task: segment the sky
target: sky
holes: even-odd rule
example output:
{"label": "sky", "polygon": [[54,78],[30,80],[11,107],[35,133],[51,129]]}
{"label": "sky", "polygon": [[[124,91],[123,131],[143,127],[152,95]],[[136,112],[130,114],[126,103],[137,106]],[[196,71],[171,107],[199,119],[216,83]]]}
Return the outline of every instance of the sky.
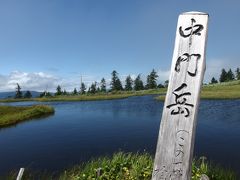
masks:
{"label": "sky", "polygon": [[0,0],[0,92],[9,91],[14,91],[18,82],[23,90],[50,91],[55,91],[58,84],[68,91],[72,91],[76,86],[79,90],[81,79],[89,86],[93,81],[99,81],[104,77],[109,84],[111,77],[111,71],[116,70],[119,74],[120,79],[124,82],[127,75],[134,77],[141,73],[143,81],[153,68],[159,73],[158,83],[162,83],[168,79],[172,58],[178,15],[184,12],[193,11],[199,11],[209,13],[209,24],[206,63],[206,70],[204,82],[209,82],[213,76],[218,79],[222,68],[235,70],[240,64],[240,38],[239,34],[240,26],[239,20],[240,16],[240,0],[203,0],[199,1],[189,0],[170,0],[166,1],[160,0],[40,0]]}

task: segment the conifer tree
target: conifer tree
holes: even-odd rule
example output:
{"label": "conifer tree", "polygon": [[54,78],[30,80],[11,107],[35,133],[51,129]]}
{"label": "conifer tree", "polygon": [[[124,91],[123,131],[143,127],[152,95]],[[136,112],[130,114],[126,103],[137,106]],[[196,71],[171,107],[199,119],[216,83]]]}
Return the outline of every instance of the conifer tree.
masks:
{"label": "conifer tree", "polygon": [[146,88],[149,89],[153,89],[157,88],[157,80],[158,76],[156,71],[153,69],[151,73],[147,76],[147,83]]}
{"label": "conifer tree", "polygon": [[126,78],[125,83],[125,90],[127,91],[131,91],[133,89],[132,84],[133,86],[133,81],[130,75],[129,74]]}
{"label": "conifer tree", "polygon": [[68,94],[66,90],[64,88],[64,92],[63,90],[62,95],[67,95]]}
{"label": "conifer tree", "polygon": [[231,69],[231,67],[227,73],[227,76],[226,81],[231,81],[235,79],[234,75]]}
{"label": "conifer tree", "polygon": [[31,98],[32,96],[31,92],[30,91],[26,91],[24,95],[24,98]]}
{"label": "conifer tree", "polygon": [[221,72],[220,79],[219,77],[219,82],[223,82],[227,81],[227,73],[225,69],[223,68]]}
{"label": "conifer tree", "polygon": [[87,94],[90,94],[91,92],[91,88],[89,87],[87,91]]}
{"label": "conifer tree", "polygon": [[236,76],[235,76],[237,80],[240,80],[240,69],[238,67],[236,70]]}
{"label": "conifer tree", "polygon": [[59,84],[56,89],[56,91],[55,95],[62,95],[63,91],[62,93],[61,86]]}
{"label": "conifer tree", "polygon": [[84,83],[81,83],[80,92],[80,94],[85,94],[86,92],[86,87]]}
{"label": "conifer tree", "polygon": [[90,91],[91,94],[95,94],[97,90],[96,84],[98,83],[95,82],[91,84]]}
{"label": "conifer tree", "polygon": [[210,83],[211,84],[213,84],[218,83],[218,82],[213,76]]}
{"label": "conifer tree", "polygon": [[101,92],[100,86],[99,88],[98,86],[96,92],[99,93],[97,92]]}
{"label": "conifer tree", "polygon": [[45,97],[52,97],[52,94],[49,92],[46,91],[42,92],[39,96],[40,98]]}
{"label": "conifer tree", "polygon": [[164,84],[163,86],[160,82],[160,84],[158,84],[157,88],[164,88]]}
{"label": "conifer tree", "polygon": [[72,94],[74,95],[77,95],[78,93],[76,88],[75,87]]}
{"label": "conifer tree", "polygon": [[22,98],[22,94],[20,85],[17,83],[16,91],[15,98]]}
{"label": "conifer tree", "polygon": [[144,88],[143,81],[141,79],[140,74],[139,74],[134,81],[134,90],[139,91],[139,90],[143,90]]}
{"label": "conifer tree", "polygon": [[116,91],[123,90],[123,89],[120,79],[118,78],[118,74],[115,70],[110,74],[112,74],[111,87],[111,91]]}
{"label": "conifer tree", "polygon": [[102,92],[106,92],[106,82],[104,78],[101,79],[100,91]]}
{"label": "conifer tree", "polygon": [[169,80],[166,80],[164,83],[164,87],[167,88],[169,83]]}

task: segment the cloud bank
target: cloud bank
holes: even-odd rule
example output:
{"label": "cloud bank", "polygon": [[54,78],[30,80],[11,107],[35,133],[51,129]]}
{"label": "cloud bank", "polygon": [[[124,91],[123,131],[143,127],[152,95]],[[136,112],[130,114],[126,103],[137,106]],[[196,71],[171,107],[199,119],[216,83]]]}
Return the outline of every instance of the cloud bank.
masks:
{"label": "cloud bank", "polygon": [[[15,91],[16,86],[17,82],[23,90],[39,91],[40,92],[47,90],[45,91],[55,92],[58,85],[59,85],[63,88],[61,89],[71,92],[75,88],[80,89],[81,79],[81,75],[76,74],[71,76],[72,77],[65,77],[63,78],[56,75],[54,75],[42,72],[33,72],[33,73],[18,71],[14,71],[7,75],[1,75],[0,73],[0,92]],[[100,82],[100,81],[99,77],[94,76],[84,75],[82,79],[86,86],[89,87],[95,81]],[[110,80],[107,79],[107,84],[110,84]]]}
{"label": "cloud bank", "polygon": [[[102,77],[91,75],[86,75],[82,76],[79,74],[74,74],[70,77],[64,77],[64,78],[54,75],[48,73],[40,72],[30,72],[14,71],[7,75],[0,75],[0,92],[15,91],[16,85],[17,83],[21,86],[22,90],[43,91],[48,90],[46,91],[55,92],[58,84],[64,89],[68,91],[73,91],[74,88],[80,89],[81,78],[88,88],[94,82],[100,82]],[[227,71],[231,68],[234,73],[236,68],[240,66],[240,62],[236,60],[235,63],[231,63],[227,60],[221,59],[209,59],[207,61],[206,70],[204,78],[204,82],[206,83],[210,82],[211,78],[214,77],[218,80],[222,69],[224,67]],[[170,70],[156,69],[158,76],[158,82],[163,84],[165,80],[168,80],[170,74]],[[119,77],[122,82],[123,86],[125,85],[125,80],[128,75],[123,75],[119,74]],[[111,76],[109,75],[108,77],[104,77],[106,81],[107,87],[110,88]],[[141,78],[146,85],[146,80],[147,76],[146,74],[141,74]],[[133,80],[137,77],[137,74],[132,74],[130,75]]]}
{"label": "cloud bank", "polygon": [[52,75],[47,74],[42,72],[29,73],[18,71],[14,71],[7,75],[0,75],[0,90],[1,92],[8,91],[14,91],[17,83],[21,86],[22,90],[45,91],[43,90],[50,89],[51,89],[56,86],[60,79]]}

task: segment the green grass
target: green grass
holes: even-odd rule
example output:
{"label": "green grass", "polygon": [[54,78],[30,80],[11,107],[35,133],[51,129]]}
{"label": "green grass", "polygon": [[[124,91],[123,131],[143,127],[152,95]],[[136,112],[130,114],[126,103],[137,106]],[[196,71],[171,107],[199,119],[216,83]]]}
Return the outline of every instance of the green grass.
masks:
{"label": "green grass", "polygon": [[123,99],[134,95],[132,94],[122,93],[120,94],[103,94],[87,95],[79,95],[73,96],[69,95],[63,96],[57,96],[49,98],[38,98],[35,100],[40,101],[89,101],[104,100],[121,99]]}
{"label": "green grass", "polygon": [[201,94],[201,98],[206,99],[239,99],[240,97],[240,80],[237,81],[227,82],[226,83],[216,84],[211,85],[203,86]]}
{"label": "green grass", "polygon": [[[234,81],[222,83],[206,85],[203,86],[201,92],[201,99],[236,99],[240,99],[240,80],[236,81]],[[159,100],[165,100],[165,96],[160,96],[155,99]]]}
{"label": "green grass", "polygon": [[[80,179],[84,180],[91,179],[116,179],[148,179],[151,177],[151,173],[153,161],[152,157],[148,154],[147,153],[143,154],[134,154],[128,153],[130,154],[120,152],[115,154],[114,154],[112,158],[110,157],[103,157],[89,162],[84,165],[80,166],[76,166],[68,170],[61,174],[59,179],[61,180],[74,179]],[[99,176],[97,172],[97,170],[99,172]]]}
{"label": "green grass", "polygon": [[162,89],[154,89],[138,91],[120,91],[108,93],[106,94],[102,93],[85,95],[64,95],[51,97],[37,98],[32,98],[26,99],[28,98],[18,99],[13,99],[15,98],[9,99],[4,99],[0,100],[0,102],[12,102],[31,101],[38,101],[42,102],[57,101],[90,101],[103,100],[122,99],[127,98],[133,96],[138,96],[156,94],[160,94],[165,92],[167,90],[164,88]]}
{"label": "green grass", "polygon": [[[82,166],[76,166],[73,168],[66,171],[60,176],[59,180],[66,180],[68,179],[73,180],[82,179],[80,180],[97,179],[101,180],[105,179],[108,180],[112,179],[131,180],[150,180],[152,175],[153,163],[153,159],[151,155],[147,153],[140,154],[136,154],[119,152],[119,153],[114,154],[112,158],[110,157],[105,157],[94,160],[91,161]],[[201,174],[205,174],[209,176],[211,180],[236,180],[236,175],[233,171],[224,169],[219,166],[215,166],[210,163],[206,163],[200,159],[198,160],[194,160],[192,164],[192,179],[195,180],[199,179]]]}
{"label": "green grass", "polygon": [[[165,88],[161,88],[159,89],[155,89],[136,91],[121,91],[113,92],[105,94],[103,93],[84,95],[65,95],[50,97],[41,98],[17,99],[4,99],[0,100],[0,102],[9,102],[30,101],[38,101],[42,102],[55,101],[90,101],[103,100],[122,99],[127,98],[133,96],[140,96],[145,95],[162,94],[156,99],[160,100],[164,100],[165,98],[164,94],[166,93],[167,89]],[[201,98],[204,99],[240,99],[240,80],[236,81],[234,81],[209,85],[205,85],[202,87],[201,94]]]}
{"label": "green grass", "polygon": [[[33,174],[27,170],[25,171],[23,180],[28,179],[38,179],[45,180],[43,179],[76,180],[150,180],[152,175],[153,163],[153,158],[150,154],[146,153],[138,154],[118,152],[111,157],[102,157],[88,162],[82,165],[77,165],[70,169],[66,170],[58,175],[50,175],[47,173],[41,173]],[[237,180],[236,175],[233,171],[226,169],[220,167],[220,166],[209,163],[200,158],[200,159],[193,161],[192,166],[192,180],[199,180],[201,175],[202,174],[206,174],[212,180]],[[10,174],[7,179],[11,180],[16,178],[17,172]]]}
{"label": "green grass", "polygon": [[0,127],[6,126],[13,125],[17,123],[22,121],[27,120],[34,118],[38,118],[47,115],[55,113],[53,107],[48,106],[44,105],[36,105],[34,106],[19,107],[13,106],[0,106]]}
{"label": "green grass", "polygon": [[13,102],[18,102],[31,101],[35,101],[36,98],[23,98],[19,99],[15,98],[17,99],[13,98],[8,98],[4,99],[0,99],[0,102],[4,103]]}

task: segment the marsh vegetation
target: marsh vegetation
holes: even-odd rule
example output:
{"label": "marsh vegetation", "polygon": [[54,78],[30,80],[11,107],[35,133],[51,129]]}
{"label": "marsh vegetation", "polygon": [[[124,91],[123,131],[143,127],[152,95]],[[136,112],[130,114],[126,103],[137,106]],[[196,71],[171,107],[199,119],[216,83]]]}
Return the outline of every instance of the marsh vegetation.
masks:
{"label": "marsh vegetation", "polygon": [[0,127],[8,126],[16,124],[23,121],[35,118],[37,118],[52,114],[54,113],[54,108],[46,105],[36,105],[34,106],[24,106],[26,107],[20,106],[22,107],[14,106],[0,106]]}

